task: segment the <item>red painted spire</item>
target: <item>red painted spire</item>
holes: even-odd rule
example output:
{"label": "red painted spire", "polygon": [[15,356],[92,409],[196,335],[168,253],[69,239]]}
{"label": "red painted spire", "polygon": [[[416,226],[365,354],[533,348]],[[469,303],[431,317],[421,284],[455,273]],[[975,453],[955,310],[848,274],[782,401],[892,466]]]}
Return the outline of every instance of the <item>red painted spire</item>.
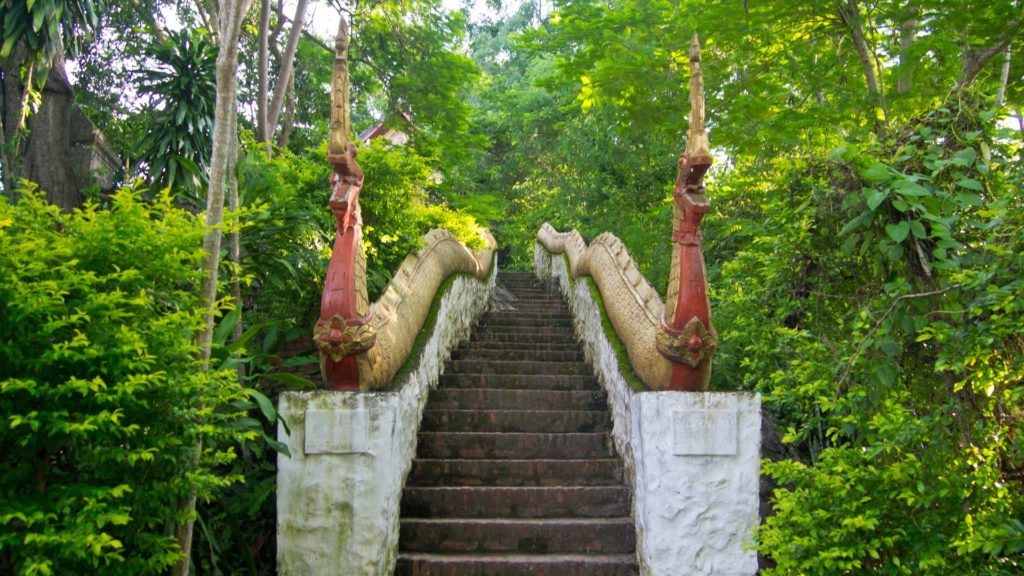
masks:
{"label": "red painted spire", "polygon": [[669,388],[673,390],[696,391],[706,390],[710,382],[712,356],[717,345],[717,336],[711,322],[710,305],[707,294],[707,280],[702,249],[700,225],[711,205],[704,193],[703,177],[713,162],[704,123],[703,77],[700,67],[700,50],[698,38],[694,33],[690,51],[691,71],[690,95],[691,109],[686,151],[679,157],[679,171],[674,191],[676,220],[673,234],[674,252],[678,251],[678,290],[672,311],[671,318],[665,318],[657,338],[658,351],[674,363]]}

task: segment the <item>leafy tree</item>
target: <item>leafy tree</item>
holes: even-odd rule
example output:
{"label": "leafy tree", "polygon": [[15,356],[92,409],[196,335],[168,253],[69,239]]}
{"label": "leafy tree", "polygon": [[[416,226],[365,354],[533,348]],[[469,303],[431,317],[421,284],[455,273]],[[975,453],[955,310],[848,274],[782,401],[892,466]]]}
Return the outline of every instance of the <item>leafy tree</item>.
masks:
{"label": "leafy tree", "polygon": [[170,187],[188,196],[194,206],[202,206],[200,191],[205,187],[209,160],[212,148],[213,112],[216,90],[214,77],[217,48],[206,33],[169,32],[166,40],[151,47],[146,51],[156,64],[140,72],[143,94],[150,96],[154,107],[147,132],[143,138],[140,160],[145,163],[146,171],[157,188]]}
{"label": "leafy tree", "polygon": [[1021,432],[1022,372],[1020,281],[1020,171],[977,99],[966,95],[924,115],[876,145],[841,147],[827,159],[808,158],[778,166],[778,175],[758,194],[759,207],[742,216],[747,193],[737,187],[723,191],[724,210],[740,207],[739,219],[720,225],[742,228],[751,238],[722,265],[713,281],[718,324],[729,376],[757,389],[788,430],[787,439],[804,452],[804,462],[776,462],[765,469],[785,487],[776,491],[776,513],[760,531],[761,550],[778,563],[772,574],[1004,574],[1019,571],[1024,535],[1019,519],[1024,511]]}

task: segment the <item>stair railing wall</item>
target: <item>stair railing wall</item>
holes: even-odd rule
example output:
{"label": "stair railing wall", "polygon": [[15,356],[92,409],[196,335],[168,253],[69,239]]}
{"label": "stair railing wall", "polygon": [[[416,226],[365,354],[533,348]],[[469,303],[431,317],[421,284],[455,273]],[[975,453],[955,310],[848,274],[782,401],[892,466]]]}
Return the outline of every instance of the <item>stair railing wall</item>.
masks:
{"label": "stair railing wall", "polygon": [[342,18],[337,35],[329,161],[333,166],[330,205],[336,219],[337,231],[322,300],[321,316],[313,332],[319,352],[326,390],[280,394],[278,439],[288,447],[291,456],[278,458],[277,488],[278,574],[295,576],[384,575],[394,572],[397,556],[401,491],[415,454],[416,438],[429,390],[436,387],[442,369],[452,350],[467,339],[474,324],[486,309],[496,281],[495,241],[488,231],[484,233],[485,247],[474,253],[446,230],[432,230],[423,237],[424,246],[404,261],[377,302],[368,303],[359,203],[363,179],[349,135],[346,21]]}
{"label": "stair railing wall", "polygon": [[568,302],[576,332],[610,401],[613,420],[613,441],[626,466],[626,476],[633,489],[633,515],[636,526],[638,558],[642,574],[661,576],[694,575],[754,575],[757,571],[757,555],[749,549],[758,520],[761,425],[760,398],[756,393],[707,393],[717,338],[712,324],[699,224],[710,208],[702,180],[712,161],[704,125],[703,85],[697,35],[691,43],[691,115],[686,150],[681,156],[675,189],[670,281],[665,304],[641,273],[621,241],[610,233],[601,234],[588,245],[577,231],[558,232],[546,222],[538,232],[534,265],[539,280],[556,282]]}

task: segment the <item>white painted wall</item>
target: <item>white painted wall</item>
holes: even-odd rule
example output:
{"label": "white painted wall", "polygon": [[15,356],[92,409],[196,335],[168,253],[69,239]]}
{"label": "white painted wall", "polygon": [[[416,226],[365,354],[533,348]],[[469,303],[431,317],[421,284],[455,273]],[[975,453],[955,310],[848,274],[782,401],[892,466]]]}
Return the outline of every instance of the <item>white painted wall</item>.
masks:
{"label": "white painted wall", "polygon": [[418,359],[415,369],[398,383],[394,392],[287,392],[279,398],[279,413],[291,430],[290,434],[279,424],[278,439],[289,447],[291,458],[279,456],[277,480],[278,536],[278,573],[284,576],[380,576],[393,574],[397,555],[400,496],[416,450],[416,437],[429,390],[435,387],[451,350],[467,339],[474,323],[485,310],[496,279],[497,265],[487,283],[466,276],[458,276],[440,303],[435,328]]}
{"label": "white painted wall", "polygon": [[602,326],[600,312],[585,280],[570,282],[564,256],[551,254],[538,243],[535,252],[535,271],[540,280],[557,282],[570,307],[576,332],[600,382],[608,394],[613,420],[613,443],[625,462],[627,480],[633,489],[633,514],[637,530],[639,563],[643,574],[653,576],[747,576],[757,573],[757,555],[746,548],[758,523],[761,399],[755,394],[666,392],[634,392],[620,372],[618,358]]}

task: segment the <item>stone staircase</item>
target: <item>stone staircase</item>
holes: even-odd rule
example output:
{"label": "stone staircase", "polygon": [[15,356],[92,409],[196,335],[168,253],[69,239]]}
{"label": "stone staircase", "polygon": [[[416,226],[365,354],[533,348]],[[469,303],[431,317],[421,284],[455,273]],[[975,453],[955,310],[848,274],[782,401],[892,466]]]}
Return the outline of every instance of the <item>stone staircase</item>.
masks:
{"label": "stone staircase", "polygon": [[613,576],[637,574],[635,531],[630,511],[631,495],[623,479],[623,468],[610,440],[611,422],[606,400],[574,337],[568,309],[557,292],[540,287],[530,273],[499,273],[499,284],[515,295],[514,310],[487,313],[468,344],[453,353],[437,390],[431,391],[418,440],[417,454],[403,494],[397,575],[466,576],[482,575]]}

